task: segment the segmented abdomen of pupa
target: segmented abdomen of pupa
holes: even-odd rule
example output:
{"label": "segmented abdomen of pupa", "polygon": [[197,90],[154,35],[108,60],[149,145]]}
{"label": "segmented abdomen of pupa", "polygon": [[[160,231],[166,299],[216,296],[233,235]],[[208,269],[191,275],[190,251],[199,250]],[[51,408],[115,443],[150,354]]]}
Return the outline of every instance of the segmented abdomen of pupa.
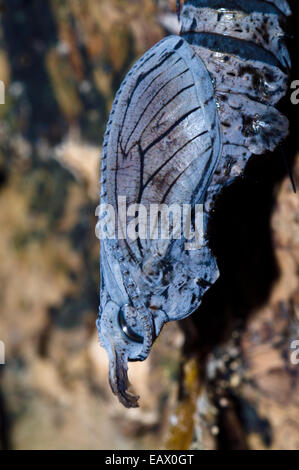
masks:
{"label": "segmented abdomen of pupa", "polygon": [[181,33],[204,63],[212,78],[215,88],[215,99],[217,104],[222,138],[222,155],[215,173],[206,198],[206,210],[210,209],[216,196],[224,185],[241,174],[251,154],[262,154],[268,150],[272,151],[288,135],[288,120],[274,106],[286,93],[288,82],[288,72],[291,64],[289,54],[285,44],[283,26],[286,22],[286,17],[292,13],[286,0],[186,0],[181,16],[182,26]]}

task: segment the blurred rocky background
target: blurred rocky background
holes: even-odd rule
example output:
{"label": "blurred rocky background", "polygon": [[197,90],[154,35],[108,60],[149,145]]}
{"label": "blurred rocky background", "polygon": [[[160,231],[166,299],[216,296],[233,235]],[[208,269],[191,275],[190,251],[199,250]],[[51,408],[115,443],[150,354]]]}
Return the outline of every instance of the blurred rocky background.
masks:
{"label": "blurred rocky background", "polygon": [[[6,347],[6,365],[0,365],[0,449],[236,449],[299,448],[299,367],[290,363],[291,341],[299,339],[298,322],[299,318],[298,301],[299,228],[298,195],[293,193],[281,152],[253,159],[243,179],[226,190],[219,200],[211,228],[211,241],[223,275],[210,291],[198,312],[188,320],[166,326],[147,362],[130,365],[130,381],[141,398],[139,410],[124,410],[108,387],[106,354],[99,346],[95,326],[98,304],[99,278],[99,245],[94,233],[99,189],[99,166],[102,138],[113,98],[126,72],[138,57],[166,34],[178,31],[174,0],[0,0],[0,79],[6,84],[5,104],[0,105],[0,336]],[[299,167],[295,159],[298,149],[297,139],[290,137],[284,150],[295,178],[299,179]],[[290,105],[289,95],[281,106],[291,121],[291,135],[295,135],[299,109]],[[296,52],[299,9],[293,1],[294,21],[290,47]],[[296,63],[292,79],[299,79]]]}

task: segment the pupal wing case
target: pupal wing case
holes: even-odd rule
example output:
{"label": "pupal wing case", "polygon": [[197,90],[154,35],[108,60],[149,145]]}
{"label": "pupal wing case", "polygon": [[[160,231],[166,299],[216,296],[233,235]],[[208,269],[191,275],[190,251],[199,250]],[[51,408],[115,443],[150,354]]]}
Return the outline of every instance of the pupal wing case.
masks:
{"label": "pupal wing case", "polygon": [[125,200],[126,206],[141,217],[139,203],[150,213],[150,207],[156,204],[193,206],[203,203],[221,153],[220,130],[212,80],[204,64],[188,43],[182,37],[170,36],[160,42],[145,54],[130,71],[115,98],[103,145],[101,195],[102,210],[99,219],[99,224],[105,225],[111,215],[105,205],[111,205],[115,211],[116,239],[107,237],[101,241],[101,298],[98,325],[100,341],[108,352],[110,365],[110,381],[112,389],[125,406],[137,406],[137,398],[128,392],[127,360],[144,360],[148,355],[153,342],[165,322],[181,319],[189,315],[198,307],[205,292],[218,278],[217,264],[207,245],[205,238],[200,249],[190,251],[185,249],[186,238],[163,240],[146,238],[119,237],[119,228],[129,228],[130,217],[123,223],[125,209],[120,209],[120,202]]}

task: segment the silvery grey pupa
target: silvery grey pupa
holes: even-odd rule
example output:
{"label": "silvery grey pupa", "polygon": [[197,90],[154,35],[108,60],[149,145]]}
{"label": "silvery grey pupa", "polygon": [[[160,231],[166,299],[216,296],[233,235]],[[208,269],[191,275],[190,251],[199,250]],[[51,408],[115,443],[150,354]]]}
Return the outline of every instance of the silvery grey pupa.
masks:
{"label": "silvery grey pupa", "polygon": [[[106,349],[109,359],[109,377],[112,390],[126,407],[138,407],[138,398],[128,390],[128,361],[142,361],[146,359],[165,322],[184,319],[198,308],[205,293],[219,276],[216,260],[209,247],[206,229],[216,197],[225,185],[241,175],[250,157],[272,151],[288,135],[288,120],[274,107],[286,93],[290,59],[284,40],[284,24],[291,13],[287,0],[186,0],[181,11],[181,34],[167,37],[150,49],[127,74],[115,98],[104,139],[101,166],[101,207],[113,207],[117,221],[124,220],[124,215],[119,207],[119,201],[125,198],[127,207],[132,206],[132,217],[141,205],[148,209],[153,205],[203,206],[203,236],[200,248],[192,251],[185,250],[185,237],[165,239],[114,237],[108,235],[101,240],[100,266],[101,276],[99,317],[97,323],[101,345]],[[108,214],[102,209],[99,216],[99,224]]]}

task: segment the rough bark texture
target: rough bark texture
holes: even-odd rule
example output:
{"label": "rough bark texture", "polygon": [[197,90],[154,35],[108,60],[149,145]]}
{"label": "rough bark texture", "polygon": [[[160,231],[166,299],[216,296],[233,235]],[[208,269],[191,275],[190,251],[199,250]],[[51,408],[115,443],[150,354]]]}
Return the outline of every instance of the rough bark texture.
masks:
{"label": "rough bark texture", "polygon": [[[94,235],[98,189],[99,145],[113,97],[125,73],[136,58],[165,35],[165,28],[177,28],[175,17],[169,15],[169,7],[175,8],[174,2],[144,0],[84,0],[29,0],[0,1],[0,79],[6,83],[6,105],[0,105],[0,297],[1,301],[0,338],[6,344],[6,366],[0,366],[0,448],[61,449],[214,448],[299,448],[298,411],[298,367],[290,363],[290,342],[298,337],[298,197],[292,192],[281,151],[253,159],[243,180],[226,189],[218,202],[210,238],[223,274],[197,313],[183,323],[167,325],[146,363],[132,365],[130,380],[142,398],[140,410],[124,410],[108,390],[106,354],[99,348],[95,326],[98,304],[98,242]],[[299,108],[290,104],[289,95],[280,108],[292,122],[292,136],[284,146],[290,165],[294,165],[298,147],[296,124]],[[296,37],[289,44],[295,52],[298,42],[299,7],[292,1]],[[293,52],[293,79],[299,78],[296,56]]]}

